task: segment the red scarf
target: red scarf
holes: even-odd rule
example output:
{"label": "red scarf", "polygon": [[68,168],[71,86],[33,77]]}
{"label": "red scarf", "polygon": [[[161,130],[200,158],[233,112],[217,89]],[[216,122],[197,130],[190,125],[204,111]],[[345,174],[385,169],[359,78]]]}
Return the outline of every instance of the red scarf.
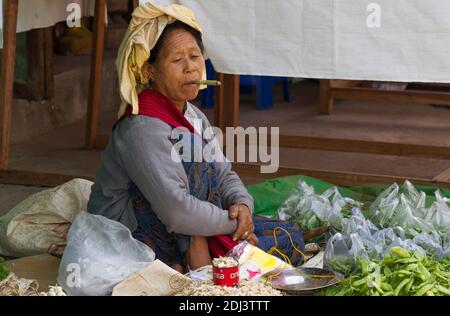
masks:
{"label": "red scarf", "polygon": [[[191,124],[170,100],[170,99],[158,92],[150,89],[145,89],[138,95],[139,108],[138,115],[143,115],[159,119],[168,124],[174,128],[185,127],[192,133],[196,132]],[[218,236],[208,237],[208,244],[211,256],[213,258],[225,256],[228,251],[238,244],[237,242],[233,241],[231,237],[226,235],[222,235]],[[132,114],[132,108],[129,104],[125,112],[116,124],[126,117]]]}
{"label": "red scarf", "polygon": [[[155,118],[157,118],[175,128],[184,127],[188,129],[192,133],[196,132],[193,127],[183,114],[165,95],[151,89],[144,89],[138,96],[138,100],[139,108],[138,115],[143,115]],[[118,121],[119,122],[126,117],[132,114],[132,108],[129,104],[126,111]]]}

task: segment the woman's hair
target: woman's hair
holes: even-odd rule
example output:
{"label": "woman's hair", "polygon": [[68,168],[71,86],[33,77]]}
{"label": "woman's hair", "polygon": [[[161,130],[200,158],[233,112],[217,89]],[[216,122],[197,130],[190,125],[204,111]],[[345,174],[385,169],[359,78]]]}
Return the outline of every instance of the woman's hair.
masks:
{"label": "woman's hair", "polygon": [[150,57],[147,61],[151,64],[154,64],[158,57],[159,53],[169,34],[175,30],[180,30],[178,29],[184,30],[192,34],[196,41],[203,55],[204,49],[201,33],[197,30],[186,24],[180,21],[176,21],[172,23],[167,25],[163,31],[157,42],[150,52]]}

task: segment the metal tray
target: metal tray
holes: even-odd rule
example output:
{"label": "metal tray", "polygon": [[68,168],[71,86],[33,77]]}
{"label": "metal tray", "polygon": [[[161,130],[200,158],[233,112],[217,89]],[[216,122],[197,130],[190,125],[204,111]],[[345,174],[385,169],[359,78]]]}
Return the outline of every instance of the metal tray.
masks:
{"label": "metal tray", "polygon": [[[311,292],[312,291],[328,287],[339,283],[345,278],[342,274],[335,272],[318,268],[302,268],[298,269],[276,269],[263,275],[261,280],[267,280],[272,287],[279,290],[291,293]],[[271,283],[268,281],[271,280]]]}

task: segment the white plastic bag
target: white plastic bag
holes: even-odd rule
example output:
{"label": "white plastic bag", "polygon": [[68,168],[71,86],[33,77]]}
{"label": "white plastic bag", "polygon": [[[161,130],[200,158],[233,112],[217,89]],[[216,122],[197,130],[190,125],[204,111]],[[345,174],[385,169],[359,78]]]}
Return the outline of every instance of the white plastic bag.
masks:
{"label": "white plastic bag", "polygon": [[31,256],[39,254],[48,253],[58,256],[62,255],[65,247],[67,234],[73,221],[80,212],[87,210],[87,203],[90,195],[93,182],[83,179],[74,179],[59,186],[42,191],[32,195],[19,203],[5,215],[0,218],[0,255],[15,257]]}
{"label": "white plastic bag", "polygon": [[60,266],[57,281],[68,295],[85,296],[100,296],[111,295],[113,287],[133,273],[149,265],[155,258],[155,253],[150,247],[132,237],[130,230],[122,224],[118,222],[99,215],[95,215],[84,212],[78,215],[72,225],[67,238],[67,243]]}

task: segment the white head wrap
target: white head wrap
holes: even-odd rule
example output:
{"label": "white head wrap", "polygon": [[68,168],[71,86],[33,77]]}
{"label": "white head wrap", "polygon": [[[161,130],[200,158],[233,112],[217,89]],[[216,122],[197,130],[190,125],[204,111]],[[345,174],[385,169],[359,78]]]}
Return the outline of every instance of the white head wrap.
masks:
{"label": "white head wrap", "polygon": [[[171,5],[165,6],[153,4],[148,2],[137,7],[134,11],[128,29],[120,46],[116,60],[116,66],[119,77],[120,95],[122,100],[118,115],[119,119],[125,111],[128,104],[132,105],[133,110],[132,113],[137,114],[139,110],[138,103],[138,94],[148,82],[148,78],[142,75],[142,65],[149,59],[151,50],[155,45],[165,27],[169,24],[178,20],[201,32],[202,32],[200,25],[196,21],[194,14],[190,9],[180,5]],[[206,79],[206,69],[203,74],[202,79]],[[201,86],[201,90],[207,86]]]}

